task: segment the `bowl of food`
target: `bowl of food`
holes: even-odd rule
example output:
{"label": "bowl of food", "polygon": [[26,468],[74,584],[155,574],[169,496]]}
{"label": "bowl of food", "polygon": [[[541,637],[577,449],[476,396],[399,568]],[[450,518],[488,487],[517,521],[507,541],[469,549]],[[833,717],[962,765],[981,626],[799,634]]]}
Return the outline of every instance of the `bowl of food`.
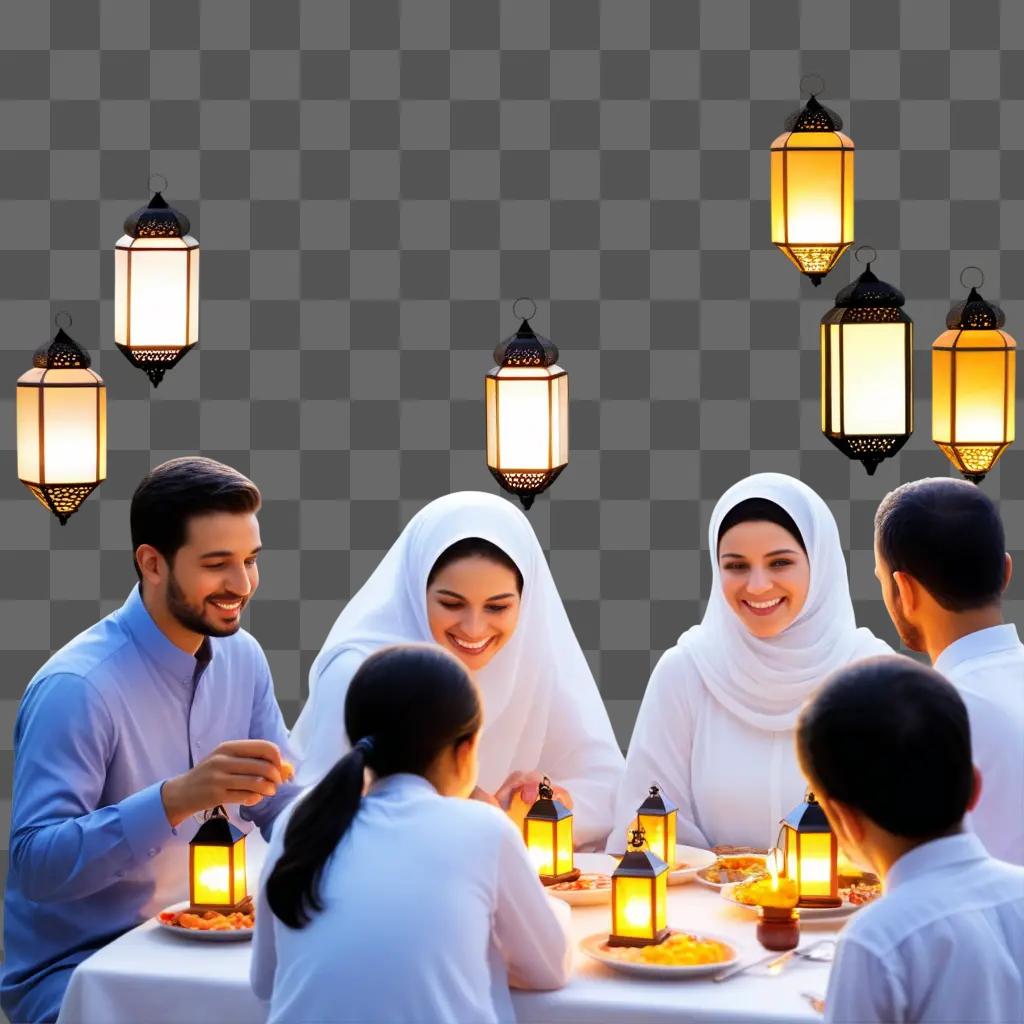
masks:
{"label": "bowl of food", "polygon": [[596,933],[582,940],[580,948],[585,955],[620,972],[650,977],[684,979],[705,976],[736,963],[738,956],[736,949],[728,942],[716,936],[673,929],[664,941],[656,945],[640,946],[609,946],[607,932]]}

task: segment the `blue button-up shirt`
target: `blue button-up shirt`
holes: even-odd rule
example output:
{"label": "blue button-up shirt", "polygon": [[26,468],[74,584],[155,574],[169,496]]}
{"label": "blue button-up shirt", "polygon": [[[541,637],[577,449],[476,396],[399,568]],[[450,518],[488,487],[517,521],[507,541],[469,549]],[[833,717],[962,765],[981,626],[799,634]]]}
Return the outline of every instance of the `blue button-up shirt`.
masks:
{"label": "blue button-up shirt", "polygon": [[[198,825],[190,818],[172,829],[161,801],[161,783],[190,769],[223,741],[250,738],[268,739],[287,750],[287,732],[275,697],[269,667],[259,644],[244,630],[226,638],[207,638],[195,658],[173,644],[150,617],[137,586],[122,606],[56,652],[30,681],[14,725],[15,762],[9,869],[5,897],[5,950],[0,1003],[13,1022],[55,1021],[72,969],[92,953],[171,903],[188,897],[188,845]],[[296,791],[283,786],[276,795],[251,808],[228,807],[229,816],[255,822],[266,835],[274,818]]]}

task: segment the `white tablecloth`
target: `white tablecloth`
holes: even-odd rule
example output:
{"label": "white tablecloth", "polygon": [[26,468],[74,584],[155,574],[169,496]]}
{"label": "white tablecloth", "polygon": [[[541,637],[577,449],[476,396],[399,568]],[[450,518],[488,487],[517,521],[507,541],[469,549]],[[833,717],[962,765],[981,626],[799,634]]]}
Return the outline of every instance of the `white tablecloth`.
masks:
{"label": "white tablecloth", "polygon": [[[732,1024],[777,1024],[821,1020],[800,993],[825,994],[829,965],[795,959],[774,977],[758,969],[717,984],[708,979],[651,980],[623,975],[585,957],[578,947],[582,937],[609,929],[610,906],[574,907],[572,925],[576,949],[572,979],[564,989],[552,992],[513,992],[517,1015],[522,1024],[623,1024],[660,1024],[664,1022],[718,1022]],[[204,943],[169,934],[150,920],[86,959],[74,972],[61,1011],[58,1024],[262,1024],[266,1019],[268,1006],[255,998],[248,984],[250,943]],[[767,954],[756,941],[754,914],[724,902],[717,892],[695,883],[669,888],[668,923],[673,927],[717,935],[735,945],[744,961],[762,958]],[[801,944],[835,934],[836,925],[803,923]],[[251,878],[256,877],[265,849],[255,834],[248,841]],[[611,859],[595,854],[577,856],[585,870],[595,870]]]}

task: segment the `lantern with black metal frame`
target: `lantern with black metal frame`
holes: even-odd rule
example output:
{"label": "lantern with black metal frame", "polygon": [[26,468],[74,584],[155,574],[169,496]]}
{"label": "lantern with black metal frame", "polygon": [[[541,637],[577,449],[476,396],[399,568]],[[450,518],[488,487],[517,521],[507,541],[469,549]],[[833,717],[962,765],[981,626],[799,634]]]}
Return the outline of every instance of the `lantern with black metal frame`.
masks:
{"label": "lantern with black metal frame", "polygon": [[191,910],[230,913],[239,909],[248,900],[245,849],[245,834],[231,822],[222,805],[212,809],[189,844],[189,886]]}
{"label": "lantern with black metal frame", "polygon": [[824,811],[812,792],[808,792],[804,801],[782,820],[777,845],[783,852],[783,875],[796,881],[798,896],[797,907],[833,908],[841,906],[842,902],[838,892],[838,844]]}
{"label": "lantern with black metal frame", "polygon": [[637,813],[637,827],[644,831],[649,848],[671,867],[675,863],[677,827],[677,806],[665,797],[657,785],[652,783],[647,797],[639,807]]}
{"label": "lantern with black metal frame", "polygon": [[903,310],[904,294],[894,286],[878,279],[870,268],[878,253],[870,246],[860,246],[855,253],[858,260],[868,264],[862,274],[838,293],[834,307],[821,319],[821,382],[822,428],[825,437],[847,457],[861,461],[869,475],[873,475],[881,461],[898,453],[913,433],[913,322]]}
{"label": "lantern with black metal frame", "polygon": [[538,798],[524,817],[523,824],[523,837],[542,883],[548,885],[578,879],[581,872],[574,864],[573,823],[572,811],[554,797],[554,792],[549,778],[545,775],[538,787]]}
{"label": "lantern with black metal frame", "polygon": [[626,851],[611,877],[612,897],[612,929],[607,942],[608,946],[642,946],[659,944],[671,934],[667,924],[667,886],[669,865],[648,848],[643,828],[638,827],[631,831]]}

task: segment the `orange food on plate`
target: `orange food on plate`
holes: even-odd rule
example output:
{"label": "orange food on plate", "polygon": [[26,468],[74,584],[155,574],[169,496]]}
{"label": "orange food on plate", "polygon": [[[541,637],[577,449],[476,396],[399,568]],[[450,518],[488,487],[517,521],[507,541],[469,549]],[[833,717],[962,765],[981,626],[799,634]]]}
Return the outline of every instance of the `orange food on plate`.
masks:
{"label": "orange food on plate", "polygon": [[665,966],[693,966],[720,963],[734,959],[735,953],[733,948],[724,943],[685,932],[674,932],[661,944],[638,947],[623,947],[603,946],[601,951],[618,959],[631,962]]}
{"label": "orange food on plate", "polygon": [[771,906],[794,906],[799,898],[795,880],[787,878],[779,878],[777,889],[773,889],[770,877],[761,876],[752,878],[738,885],[732,891],[732,898],[736,901],[749,906],[767,904]]}
{"label": "orange food on plate", "polygon": [[720,856],[716,862],[698,872],[699,876],[715,884],[724,884],[732,882],[740,882],[752,878],[762,877],[768,874],[765,856],[747,855],[731,856]]}
{"label": "orange food on plate", "polygon": [[163,924],[195,931],[228,931],[252,928],[254,923],[254,913],[251,902],[246,902],[240,910],[225,914],[215,911],[197,911],[187,910],[176,912],[161,912],[158,918]]}
{"label": "orange food on plate", "polygon": [[611,880],[609,875],[598,873],[583,873],[575,880],[553,884],[550,888],[556,891],[587,891],[607,889],[611,888]]}

